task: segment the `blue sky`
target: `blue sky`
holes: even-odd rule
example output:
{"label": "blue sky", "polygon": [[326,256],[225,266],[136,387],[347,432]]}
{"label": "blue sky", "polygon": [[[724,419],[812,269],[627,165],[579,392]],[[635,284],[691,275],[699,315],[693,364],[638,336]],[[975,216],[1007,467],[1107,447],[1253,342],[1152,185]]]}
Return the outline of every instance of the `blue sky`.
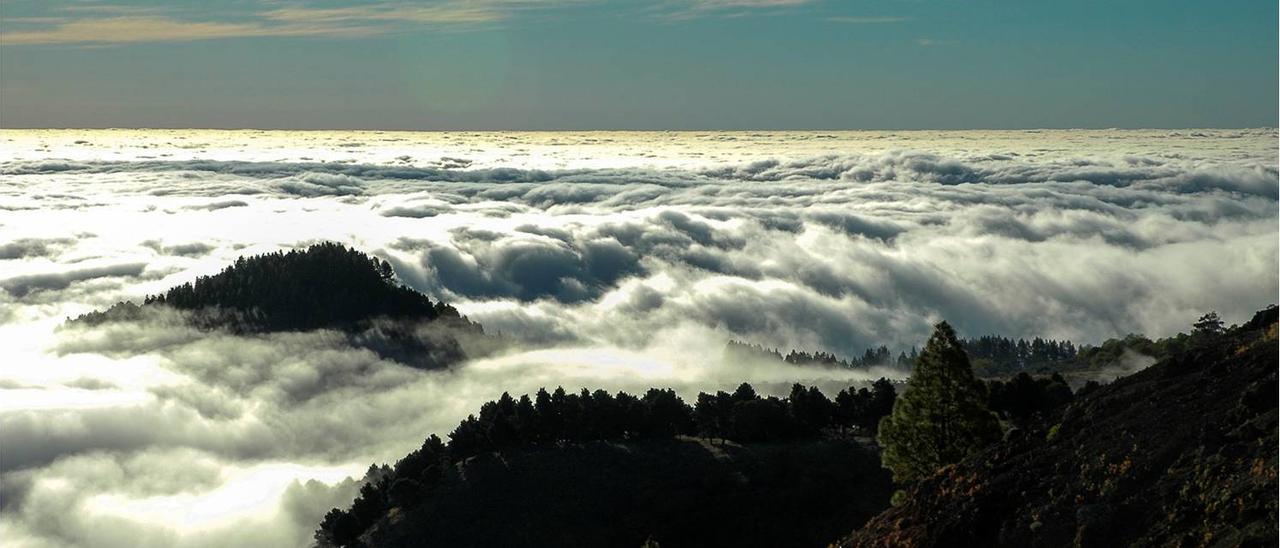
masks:
{"label": "blue sky", "polygon": [[1086,127],[1244,127],[1277,125],[1277,3],[1273,0],[1175,1],[901,0],[444,0],[405,2],[279,1],[139,2],[6,0],[0,4],[0,127],[210,127],[435,129],[864,129]]}

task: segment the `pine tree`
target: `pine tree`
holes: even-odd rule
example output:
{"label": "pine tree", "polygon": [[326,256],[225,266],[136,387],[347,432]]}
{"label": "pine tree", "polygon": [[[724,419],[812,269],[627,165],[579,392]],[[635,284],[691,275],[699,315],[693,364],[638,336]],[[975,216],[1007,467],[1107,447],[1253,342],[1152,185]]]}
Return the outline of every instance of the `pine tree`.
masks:
{"label": "pine tree", "polygon": [[1224,332],[1224,323],[1216,312],[1211,311],[1198,319],[1193,325],[1193,334],[1199,336],[1204,337],[1220,335]]}
{"label": "pine tree", "polygon": [[973,375],[968,357],[951,327],[945,321],[935,325],[935,331],[917,361],[904,393],[895,400],[892,413],[880,421],[878,440],[883,449],[882,464],[891,471],[898,482],[912,481],[926,477],[942,466],[957,462],[999,438],[1001,433],[997,418],[987,407],[984,387]]}

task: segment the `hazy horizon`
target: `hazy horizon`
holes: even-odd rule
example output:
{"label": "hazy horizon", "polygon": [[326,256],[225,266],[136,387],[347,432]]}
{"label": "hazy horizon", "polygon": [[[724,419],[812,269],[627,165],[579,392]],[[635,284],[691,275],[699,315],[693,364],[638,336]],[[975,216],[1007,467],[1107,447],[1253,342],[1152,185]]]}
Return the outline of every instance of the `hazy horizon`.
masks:
{"label": "hazy horizon", "polygon": [[1181,131],[1194,130],[1256,130],[1277,129],[1277,125],[1261,125],[1257,126],[1153,126],[1132,127],[1112,126],[1080,127],[986,127],[944,128],[930,127],[908,128],[776,128],[710,129],[705,128],[661,129],[601,128],[591,129],[567,128],[543,129],[490,129],[456,128],[426,129],[369,127],[341,128],[320,127],[310,128],[266,127],[227,127],[101,126],[78,126],[18,127],[0,126],[0,130],[59,130],[63,131],[86,130],[144,130],[241,131],[316,132],[395,132],[510,133],[542,133],[551,132],[574,133],[695,133],[699,132],[734,133],[783,133],[818,132],[841,133],[870,132],[995,132],[999,131],[1018,132],[1057,131],[1134,131],[1157,130]]}

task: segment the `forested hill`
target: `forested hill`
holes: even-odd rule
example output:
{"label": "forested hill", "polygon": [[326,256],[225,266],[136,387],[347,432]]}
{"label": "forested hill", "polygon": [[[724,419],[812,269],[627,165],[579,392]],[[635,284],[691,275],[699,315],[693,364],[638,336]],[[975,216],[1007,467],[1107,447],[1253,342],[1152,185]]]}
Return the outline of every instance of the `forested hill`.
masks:
{"label": "forested hill", "polygon": [[810,439],[783,442],[743,444],[698,438],[681,437],[624,442],[593,441],[553,447],[533,447],[481,454],[441,470],[420,500],[400,499],[350,547],[574,547],[627,548],[773,547],[822,548],[849,526],[861,523],[887,506],[893,485],[874,451],[850,439]]}
{"label": "forested hill", "polygon": [[1277,524],[1277,308],[1267,308],[1243,326],[1224,331],[1206,329],[1185,338],[1185,348],[1147,369],[1085,392],[1037,425],[1009,434],[1006,439],[916,484],[899,497],[902,501],[841,542],[841,546],[1275,546]]}
{"label": "forested hill", "polygon": [[[397,283],[390,264],[336,243],[319,243],[304,249],[242,257],[216,275],[199,277],[194,281],[174,287],[163,294],[145,297],[143,306],[167,306],[178,310],[235,312],[234,328],[252,332],[298,331],[322,328],[351,328],[373,318],[432,320],[442,317],[461,318],[456,309],[441,302],[435,304],[425,295]],[[130,302],[118,304],[107,311],[87,314],[75,320],[89,323],[98,323],[119,317],[126,318],[138,308]]]}
{"label": "forested hill", "polygon": [[[517,398],[504,394],[458,424],[445,441],[434,435],[391,467],[372,467],[359,496],[349,508],[336,508],[327,514],[316,535],[319,546],[617,546],[634,548],[650,537],[664,546],[822,546],[888,506],[892,484],[872,440],[882,419],[893,410],[900,386],[883,378],[866,387],[850,387],[829,398],[816,388],[795,384],[785,398],[760,395],[746,382],[732,392],[700,393],[691,406],[669,389],[650,389],[640,396],[585,390],[575,393],[559,388]],[[1024,424],[1072,400],[1072,392],[1060,380],[1028,379],[989,383],[992,410],[1011,425]]]}
{"label": "forested hill", "polygon": [[651,389],[639,396],[601,391],[567,392],[560,389],[514,398],[508,395],[487,403],[450,433],[448,444],[434,435],[392,467],[375,468],[351,507],[329,511],[315,536],[320,546],[637,546],[651,537],[663,546],[819,546],[886,507],[893,486],[868,438],[894,404],[894,385],[883,378],[869,389],[845,389],[831,399],[813,387],[794,385],[787,398],[761,396],[745,382],[732,392],[701,393],[692,407],[668,389]]}
{"label": "forested hill", "polygon": [[[172,288],[163,294],[145,297],[142,306],[129,301],[75,318],[71,323],[95,324],[143,319],[150,311],[168,308],[186,312],[186,318],[199,327],[224,329],[239,333],[261,333],[331,329],[347,332],[354,342],[413,365],[435,366],[455,362],[463,357],[463,338],[475,341],[483,337],[483,328],[461,316],[456,309],[442,302],[434,302],[425,295],[398,283],[390,263],[335,243],[321,243],[302,249],[239,258],[220,272]],[[477,347],[493,345],[468,344]]]}

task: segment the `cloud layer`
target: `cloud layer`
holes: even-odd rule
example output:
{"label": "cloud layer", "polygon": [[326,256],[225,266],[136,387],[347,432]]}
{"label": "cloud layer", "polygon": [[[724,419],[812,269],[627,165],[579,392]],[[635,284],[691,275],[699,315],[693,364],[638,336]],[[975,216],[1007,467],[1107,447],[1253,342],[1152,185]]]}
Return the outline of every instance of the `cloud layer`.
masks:
{"label": "cloud layer", "polygon": [[[687,395],[753,381],[767,393],[800,381],[835,387],[887,372],[839,373],[722,360],[727,339],[849,355],[883,343],[897,350],[920,344],[934,321],[945,318],[966,335],[1046,336],[1088,343],[1131,332],[1167,336],[1213,308],[1233,323],[1275,299],[1277,287],[1277,178],[1274,130],[1228,132],[504,134],[0,131],[10,157],[0,168],[0,338],[12,356],[0,369],[0,536],[17,545],[302,545],[326,508],[348,501],[366,465],[396,458],[505,390],[521,394],[543,385],[637,391],[647,386],[671,386]],[[62,319],[215,272],[237,256],[308,244],[318,240],[341,241],[390,260],[404,283],[450,302],[486,328],[519,342],[513,352],[434,373],[409,369],[324,332],[247,337],[195,332],[173,317],[91,329],[58,327]],[[227,500],[252,501],[249,513],[225,506]]]}

